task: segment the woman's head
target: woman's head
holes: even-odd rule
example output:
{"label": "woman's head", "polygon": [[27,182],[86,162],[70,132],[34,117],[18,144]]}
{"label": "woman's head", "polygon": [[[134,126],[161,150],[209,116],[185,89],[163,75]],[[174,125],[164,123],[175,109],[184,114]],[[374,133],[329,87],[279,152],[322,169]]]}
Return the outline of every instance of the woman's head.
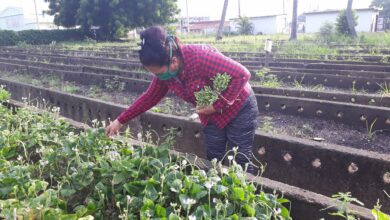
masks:
{"label": "woman's head", "polygon": [[[166,31],[160,26],[155,26],[147,29],[141,32],[140,36],[141,40],[141,49],[139,52],[139,57],[141,62],[145,67],[147,69],[158,77],[164,79],[178,71],[179,67],[179,62],[180,50],[179,43],[176,37],[168,35]],[[161,74],[165,73],[165,77]]]}

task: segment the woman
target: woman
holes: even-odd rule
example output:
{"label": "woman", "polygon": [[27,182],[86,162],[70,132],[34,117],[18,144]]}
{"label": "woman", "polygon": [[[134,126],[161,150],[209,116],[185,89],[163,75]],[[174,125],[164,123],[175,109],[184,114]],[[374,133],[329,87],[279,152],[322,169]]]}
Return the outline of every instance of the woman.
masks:
{"label": "woman", "polygon": [[[161,27],[152,27],[143,31],[140,36],[141,40],[141,49],[139,53],[140,60],[144,67],[155,75],[148,88],[128,109],[121,113],[117,119],[106,128],[106,134],[110,136],[116,134],[122,125],[153,107],[170,91],[174,92],[177,96],[190,103],[196,105],[194,93],[200,90],[206,85],[213,85],[211,80],[217,73],[228,73],[231,77],[228,88],[220,94],[224,97],[209,106],[203,107],[197,107],[197,112],[204,129],[205,145],[207,149],[207,159],[214,159],[221,160],[227,150],[238,146],[237,162],[244,167],[251,159],[253,138],[257,127],[257,119],[258,109],[256,99],[252,89],[248,82],[251,74],[244,66],[222,54],[213,47],[205,45],[181,45],[176,37],[167,35],[166,31]],[[253,171],[250,165],[247,172]]]}

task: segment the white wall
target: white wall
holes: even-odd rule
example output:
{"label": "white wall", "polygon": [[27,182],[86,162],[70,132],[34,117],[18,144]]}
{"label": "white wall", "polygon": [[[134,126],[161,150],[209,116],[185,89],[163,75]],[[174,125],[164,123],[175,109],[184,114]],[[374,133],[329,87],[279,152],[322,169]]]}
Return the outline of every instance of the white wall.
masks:
{"label": "white wall", "polygon": [[280,15],[276,17],[276,22],[277,28],[276,33],[289,33],[289,28],[288,24],[287,17],[286,15]]}
{"label": "white wall", "polygon": [[362,11],[358,13],[358,24],[356,27],[356,31],[361,32],[373,32],[375,29],[376,19],[376,15],[377,13],[370,11]]}
{"label": "white wall", "polygon": [[[261,32],[263,34],[275,34],[284,32],[286,29],[286,23],[285,16],[268,16],[266,17],[250,18],[250,22],[252,23],[254,29],[252,33],[257,34]],[[238,31],[237,24],[237,20],[231,20],[230,25],[230,27],[231,31],[236,32]]]}
{"label": "white wall", "polygon": [[[35,14],[28,14],[24,13],[24,9],[20,7],[12,7],[4,10],[0,12],[0,29],[17,31],[33,29],[37,29],[38,27],[36,20]],[[57,29],[57,26],[53,24],[54,17],[48,15],[38,14],[39,25],[39,29],[43,30],[44,29]]]}
{"label": "white wall", "polygon": [[338,13],[323,13],[319,14],[308,14],[306,15],[305,32],[308,33],[314,33],[319,32],[320,29],[322,25],[326,23],[330,23],[335,24],[338,16]]}
{"label": "white wall", "polygon": [[24,21],[23,8],[8,8],[0,12],[0,29],[5,30],[14,30],[16,31],[23,30],[24,25]]}
{"label": "white wall", "polygon": [[[319,32],[320,29],[323,24],[327,22],[335,24],[338,16],[340,14],[337,12],[332,12],[330,13],[310,14],[306,14],[306,22],[305,27],[306,33],[315,33]],[[363,11],[356,11],[356,15],[358,16],[358,21],[357,19],[358,24],[356,27],[356,31],[359,32],[370,32],[374,31],[374,26],[377,12],[365,10]]]}
{"label": "white wall", "polygon": [[278,29],[277,21],[276,16],[268,16],[270,17],[256,18],[250,19],[253,25],[254,29],[253,33],[256,34],[260,33],[261,32],[263,34],[276,34]]}

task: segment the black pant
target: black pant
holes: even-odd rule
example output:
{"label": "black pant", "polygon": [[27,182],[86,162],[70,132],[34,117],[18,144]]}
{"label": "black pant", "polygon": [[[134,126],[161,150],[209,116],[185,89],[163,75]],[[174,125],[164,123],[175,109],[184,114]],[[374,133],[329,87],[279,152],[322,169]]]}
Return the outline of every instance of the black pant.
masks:
{"label": "black pant", "polygon": [[[235,159],[238,164],[245,168],[245,164],[249,162],[252,158],[252,148],[255,132],[257,128],[257,122],[258,108],[256,98],[252,90],[251,93],[244,102],[242,107],[235,118],[230,121],[223,129],[220,129],[211,122],[205,127],[203,131],[205,139],[205,144],[207,151],[207,159],[211,160],[215,158],[220,161],[227,151],[234,147],[238,147],[238,151],[246,156],[244,156],[238,153]],[[251,166],[249,166],[247,172],[253,173],[255,169]]]}

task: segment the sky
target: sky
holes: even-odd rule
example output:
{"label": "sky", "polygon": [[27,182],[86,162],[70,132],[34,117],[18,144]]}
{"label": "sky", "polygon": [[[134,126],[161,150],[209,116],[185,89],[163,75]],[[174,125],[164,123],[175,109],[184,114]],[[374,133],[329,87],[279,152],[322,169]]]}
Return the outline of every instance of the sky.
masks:
{"label": "sky", "polygon": [[[285,10],[287,14],[291,14],[293,0],[241,0],[241,14],[245,16],[258,16],[278,14],[283,13],[283,2],[285,2]],[[189,16],[207,16],[214,20],[220,20],[224,0],[177,0],[179,8],[181,9],[180,16],[187,17],[186,8],[186,1],[188,2]],[[304,12],[316,10],[337,9],[346,8],[348,0],[298,0],[298,13],[300,14]],[[11,6],[23,7],[26,14],[34,14],[34,0],[0,0],[0,11]],[[238,0],[229,0],[227,19],[238,17]],[[367,8],[370,4],[372,0],[354,0],[353,8]],[[47,8],[47,4],[42,0],[36,0],[39,13]]]}
{"label": "sky", "polygon": [[[293,0],[229,0],[227,18],[234,18],[238,17],[238,2],[241,1],[241,15],[250,17],[251,16],[258,16],[279,14],[283,14],[283,2],[285,2],[285,10],[286,14],[292,14],[292,6]],[[181,11],[181,16],[185,17],[187,16],[186,9],[186,1],[188,2],[188,12],[189,16],[208,16],[213,20],[219,20],[221,16],[224,0],[182,0],[178,0],[178,4]],[[305,12],[317,10],[336,9],[346,8],[348,0],[298,0],[298,14]],[[368,8],[372,0],[353,0],[353,9],[362,8]]]}
{"label": "sky", "polygon": [[[34,0],[0,0],[0,11],[8,7],[23,7],[25,13],[28,14],[34,14],[35,16]],[[47,3],[44,3],[44,0],[36,0],[38,13],[41,13],[42,11],[47,9]]]}

